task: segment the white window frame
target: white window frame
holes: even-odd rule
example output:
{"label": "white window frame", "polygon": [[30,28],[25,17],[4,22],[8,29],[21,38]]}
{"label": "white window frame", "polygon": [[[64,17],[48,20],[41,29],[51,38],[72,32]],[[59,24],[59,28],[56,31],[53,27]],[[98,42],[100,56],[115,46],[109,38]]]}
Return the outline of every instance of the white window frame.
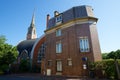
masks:
{"label": "white window frame", "polygon": [[61,41],[59,42],[57,42],[56,45],[56,53],[62,53],[62,45]]}
{"label": "white window frame", "polygon": [[56,68],[57,72],[61,72],[62,70],[62,61],[61,60],[57,60],[56,63]]}
{"label": "white window frame", "polygon": [[56,25],[58,25],[62,23],[62,14],[61,14],[57,16],[56,17],[55,19]]}
{"label": "white window frame", "polygon": [[57,29],[56,32],[56,37],[61,36],[61,31],[62,33],[61,29]]}
{"label": "white window frame", "polygon": [[81,52],[89,52],[90,50],[89,45],[89,41],[87,37],[82,37],[79,39],[80,51]]}

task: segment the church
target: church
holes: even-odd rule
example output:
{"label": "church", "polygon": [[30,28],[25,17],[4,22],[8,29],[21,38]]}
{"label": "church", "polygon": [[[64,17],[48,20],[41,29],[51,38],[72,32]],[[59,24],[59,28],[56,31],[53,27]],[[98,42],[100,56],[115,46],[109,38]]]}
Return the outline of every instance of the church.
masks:
{"label": "church", "polygon": [[41,68],[41,74],[44,74],[49,76],[52,75],[74,76],[87,76],[89,72],[87,64],[89,63],[87,62],[93,62],[100,61],[102,60],[101,53],[98,36],[96,24],[97,24],[98,18],[97,18],[94,16],[92,7],[87,5],[82,5],[84,6],[76,6],[69,9],[61,13],[60,13],[57,11],[54,12],[54,17],[50,17],[49,13],[46,18],[46,27],[45,34],[44,34],[39,38],[37,38],[36,33],[35,23],[34,18],[34,13],[32,19],[32,20],[27,33],[26,40],[20,42],[17,46],[18,52],[19,52],[18,61],[19,61],[22,59],[29,59],[32,67],[37,66]]}

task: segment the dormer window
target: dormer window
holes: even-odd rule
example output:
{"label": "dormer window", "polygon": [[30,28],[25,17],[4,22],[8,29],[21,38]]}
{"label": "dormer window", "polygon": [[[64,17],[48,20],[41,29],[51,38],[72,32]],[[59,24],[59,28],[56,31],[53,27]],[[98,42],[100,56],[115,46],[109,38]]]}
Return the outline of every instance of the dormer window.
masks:
{"label": "dormer window", "polygon": [[57,25],[62,23],[62,15],[61,14],[57,16],[56,17],[56,25]]}

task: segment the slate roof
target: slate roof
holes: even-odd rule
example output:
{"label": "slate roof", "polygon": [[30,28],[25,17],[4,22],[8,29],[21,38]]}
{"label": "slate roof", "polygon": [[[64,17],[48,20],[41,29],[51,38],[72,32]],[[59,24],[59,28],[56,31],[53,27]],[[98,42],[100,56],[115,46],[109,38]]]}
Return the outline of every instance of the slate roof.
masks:
{"label": "slate roof", "polygon": [[33,39],[31,40],[25,40],[20,42],[17,46],[17,50],[19,51],[19,56],[23,50],[27,50],[28,52],[28,56],[30,56],[31,51],[37,39]]}
{"label": "slate roof", "polygon": [[[69,9],[66,11],[60,14],[62,14],[62,23],[65,23],[71,20],[79,18],[93,17],[94,17],[93,10],[91,6],[83,5],[84,6],[79,6],[73,7],[70,9]],[[50,28],[55,26],[56,23],[55,22],[56,17],[51,18],[48,22],[48,29],[50,29]]]}

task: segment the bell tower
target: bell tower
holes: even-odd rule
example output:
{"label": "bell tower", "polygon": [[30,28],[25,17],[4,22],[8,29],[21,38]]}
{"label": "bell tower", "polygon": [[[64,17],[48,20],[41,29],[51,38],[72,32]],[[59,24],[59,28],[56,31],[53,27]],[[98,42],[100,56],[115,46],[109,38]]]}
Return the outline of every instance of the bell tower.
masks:
{"label": "bell tower", "polygon": [[32,39],[36,39],[37,37],[35,24],[35,17],[33,12],[32,20],[30,26],[29,25],[28,30],[26,38],[28,40]]}

